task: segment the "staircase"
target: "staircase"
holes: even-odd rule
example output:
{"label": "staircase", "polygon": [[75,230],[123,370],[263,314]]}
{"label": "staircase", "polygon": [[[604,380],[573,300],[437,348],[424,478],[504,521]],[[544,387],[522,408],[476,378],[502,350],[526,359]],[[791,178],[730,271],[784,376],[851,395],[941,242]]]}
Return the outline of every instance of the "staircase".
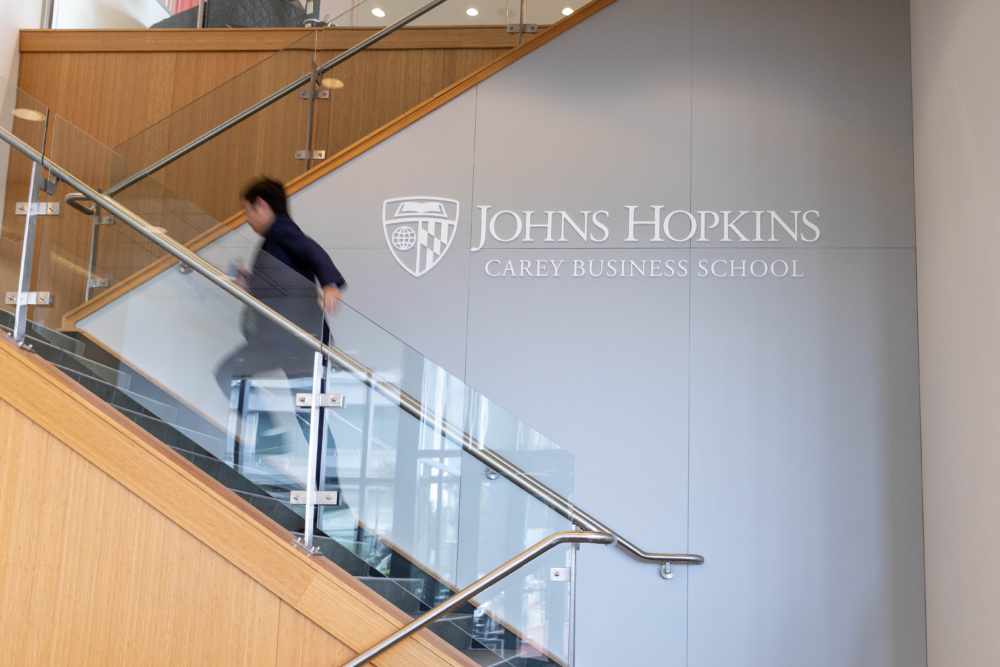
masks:
{"label": "staircase", "polygon": [[[209,451],[224,451],[227,437],[188,407],[79,332],[61,333],[30,322],[25,340],[34,352],[114,409],[292,533],[302,536],[305,524],[301,508],[289,504],[287,495],[299,485],[278,469],[268,465],[234,467],[234,462],[221,459]],[[313,542],[328,559],[396,607],[414,617],[449,598],[453,590],[362,527],[356,526],[347,545],[317,530]],[[522,642],[516,633],[468,603],[460,611],[432,624],[429,629],[478,664],[486,666],[537,667],[562,663],[534,650],[531,657],[523,657]],[[10,334],[14,325],[13,314],[0,310],[0,330]],[[357,554],[366,552],[378,556],[365,560]],[[180,423],[199,424],[198,431]],[[337,508],[343,515],[349,508]]]}

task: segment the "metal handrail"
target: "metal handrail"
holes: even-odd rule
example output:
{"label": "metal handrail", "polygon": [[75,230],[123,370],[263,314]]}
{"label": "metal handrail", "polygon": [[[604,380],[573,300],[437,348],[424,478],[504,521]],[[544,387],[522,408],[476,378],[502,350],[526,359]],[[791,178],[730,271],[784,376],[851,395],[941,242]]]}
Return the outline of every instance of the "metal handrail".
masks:
{"label": "metal handrail", "polygon": [[578,544],[584,543],[613,545],[616,540],[613,535],[601,532],[581,532],[567,531],[553,534],[539,542],[467,587],[458,592],[448,600],[420,616],[413,621],[370,649],[346,663],[341,667],[357,667],[371,660],[397,643],[468,601],[476,595],[556,546],[569,543]]}
{"label": "metal handrail", "polygon": [[81,193],[74,192],[72,193],[68,193],[64,198],[65,203],[78,211],[87,215],[93,215],[98,210],[96,205],[89,208],[80,202],[85,201],[90,201],[89,198]]}
{"label": "metal handrail", "polygon": [[641,561],[662,563],[661,576],[671,578],[670,564],[696,565],[705,562],[701,555],[646,552],[617,533],[497,453],[482,447],[474,438],[424,407],[419,401],[396,386],[379,378],[374,372],[337,348],[327,346],[237,286],[221,271],[114,200],[90,187],[3,128],[0,128],[0,138],[36,162],[45,166],[50,172],[165,251],[206,278],[215,285],[279,327],[312,350],[323,354],[385,397],[398,403],[401,409],[421,421],[435,425],[444,437],[461,446],[463,450],[576,525],[587,530],[608,533],[615,537],[619,546],[633,557]]}
{"label": "metal handrail", "polygon": [[363,50],[440,5],[448,0],[434,0],[355,45],[317,68],[315,74],[311,71],[264,99],[258,102],[187,144],[107,190],[107,196],[113,196],[155,172],[165,167],[198,147],[301,87]]}

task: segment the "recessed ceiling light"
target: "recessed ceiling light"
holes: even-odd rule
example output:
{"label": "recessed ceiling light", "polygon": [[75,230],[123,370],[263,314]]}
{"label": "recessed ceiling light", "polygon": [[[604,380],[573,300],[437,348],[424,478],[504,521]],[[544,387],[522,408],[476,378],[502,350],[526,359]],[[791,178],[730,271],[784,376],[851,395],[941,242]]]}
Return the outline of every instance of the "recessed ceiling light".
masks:
{"label": "recessed ceiling light", "polygon": [[386,15],[385,11],[378,7],[376,7],[371,10],[371,13],[375,16],[379,18],[382,18],[386,16]]}
{"label": "recessed ceiling light", "polygon": [[476,9],[474,8],[470,8],[466,10],[466,14],[471,17],[477,16],[480,12]]}
{"label": "recessed ceiling light", "polygon": [[570,7],[565,7],[561,12],[564,16],[568,16],[574,12],[574,10]]}
{"label": "recessed ceiling light", "polygon": [[14,116],[23,120],[34,121],[40,121],[45,120],[46,115],[36,110],[23,108],[18,108],[13,110],[13,114]]}

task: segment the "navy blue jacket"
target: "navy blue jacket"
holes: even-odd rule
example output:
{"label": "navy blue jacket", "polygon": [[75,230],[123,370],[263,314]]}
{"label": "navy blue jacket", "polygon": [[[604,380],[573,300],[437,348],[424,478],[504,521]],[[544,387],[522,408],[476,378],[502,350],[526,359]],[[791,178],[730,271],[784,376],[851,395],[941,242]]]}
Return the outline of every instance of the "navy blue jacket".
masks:
{"label": "navy blue jacket", "polygon": [[[249,288],[251,294],[259,298],[271,295],[262,292],[258,293],[255,287],[265,290],[269,288],[282,286],[282,282],[279,278],[287,276],[284,266],[290,268],[307,280],[309,285],[314,285],[317,280],[321,286],[333,285],[341,289],[345,284],[345,280],[329,256],[317,242],[303,233],[301,229],[287,216],[278,215],[264,236],[264,241],[257,256],[254,261]],[[285,287],[292,287],[300,281],[293,280]],[[272,261],[277,259],[283,267]]]}
{"label": "navy blue jacket", "polygon": [[[278,216],[264,236],[264,242],[254,260],[248,285],[250,294],[301,327],[318,336],[318,327],[321,322],[321,311],[317,303],[316,283],[342,288],[347,284],[329,256],[316,241],[309,237],[287,216]],[[244,335],[280,336],[276,328],[272,331],[255,317],[244,313]]]}

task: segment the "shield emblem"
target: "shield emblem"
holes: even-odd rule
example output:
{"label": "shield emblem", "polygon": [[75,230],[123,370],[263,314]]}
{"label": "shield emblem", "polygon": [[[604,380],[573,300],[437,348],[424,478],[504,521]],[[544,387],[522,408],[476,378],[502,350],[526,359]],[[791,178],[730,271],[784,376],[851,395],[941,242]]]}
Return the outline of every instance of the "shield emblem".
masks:
{"label": "shield emblem", "polygon": [[457,228],[459,201],[451,199],[432,197],[408,197],[385,200],[383,206],[383,224],[386,241],[393,256],[399,265],[415,277],[420,277],[429,271],[441,260],[452,244]]}

